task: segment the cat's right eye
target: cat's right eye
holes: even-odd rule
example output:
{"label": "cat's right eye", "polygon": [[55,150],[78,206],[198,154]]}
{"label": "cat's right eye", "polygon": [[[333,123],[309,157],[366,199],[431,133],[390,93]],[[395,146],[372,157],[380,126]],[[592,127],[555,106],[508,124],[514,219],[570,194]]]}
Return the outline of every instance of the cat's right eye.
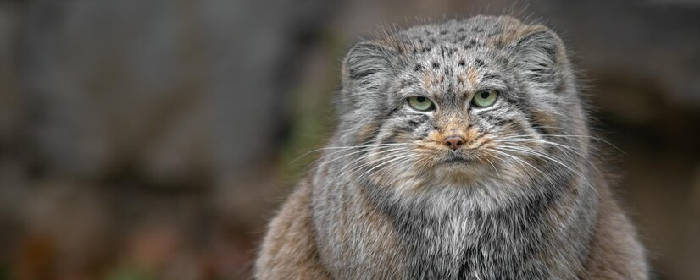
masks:
{"label": "cat's right eye", "polygon": [[407,99],[409,106],[416,110],[425,112],[427,111],[431,111],[435,109],[435,105],[434,104],[429,98],[422,96],[412,96]]}

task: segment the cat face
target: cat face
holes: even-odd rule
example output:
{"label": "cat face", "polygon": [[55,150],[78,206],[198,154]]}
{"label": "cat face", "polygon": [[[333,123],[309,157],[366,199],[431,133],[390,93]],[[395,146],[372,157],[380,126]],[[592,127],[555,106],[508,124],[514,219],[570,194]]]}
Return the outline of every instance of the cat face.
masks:
{"label": "cat face", "polygon": [[[425,171],[437,178],[455,183],[485,176],[500,176],[497,171],[503,168],[501,159],[505,156],[500,149],[499,143],[504,139],[521,135],[536,137],[537,132],[532,123],[528,121],[528,113],[521,105],[532,101],[529,97],[519,93],[514,72],[506,70],[506,66],[477,51],[461,53],[461,58],[455,61],[439,60],[433,55],[420,55],[414,58],[415,65],[414,69],[404,69],[394,93],[386,95],[386,102],[393,105],[377,132],[375,143],[379,145],[409,144],[412,148],[405,153],[414,155],[406,159],[409,165],[423,167]],[[382,161],[376,157],[374,161]]]}
{"label": "cat face", "polygon": [[523,25],[511,18],[478,17],[461,22],[453,21],[442,25],[422,26],[399,32],[382,40],[360,43],[353,48],[345,61],[343,91],[339,100],[341,119],[341,136],[353,145],[362,146],[365,152],[357,152],[365,169],[359,168],[363,175],[380,183],[416,181],[463,185],[489,180],[530,180],[531,174],[552,168],[564,168],[568,159],[578,152],[571,138],[556,139],[555,135],[573,135],[583,127],[581,110],[561,43],[554,33],[543,27]]}

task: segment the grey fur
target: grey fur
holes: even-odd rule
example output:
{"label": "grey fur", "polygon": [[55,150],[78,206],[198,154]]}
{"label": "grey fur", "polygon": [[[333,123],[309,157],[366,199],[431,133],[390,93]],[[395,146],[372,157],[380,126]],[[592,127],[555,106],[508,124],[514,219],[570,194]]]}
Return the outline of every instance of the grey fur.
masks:
{"label": "grey fur", "polygon": [[[542,26],[525,25],[510,17],[477,16],[473,18],[385,33],[376,40],[358,43],[349,52],[344,62],[343,88],[337,100],[339,124],[315,171],[310,176],[311,198],[309,208],[319,267],[333,279],[577,279],[606,278],[608,274],[586,271],[599,266],[592,256],[601,253],[593,248],[612,214],[619,219],[623,242],[609,241],[623,248],[612,248],[613,256],[627,256],[618,278],[612,276],[606,279],[646,279],[646,263],[633,229],[610,196],[604,177],[599,170],[586,120],[586,114],[566,52],[558,36]],[[476,90],[495,89],[501,92],[494,106],[479,108],[471,103]],[[406,104],[408,96],[426,96],[435,102],[436,111],[419,112]],[[271,279],[264,271],[277,269],[268,260],[286,256],[272,254],[264,247],[257,265],[258,277]],[[445,150],[438,142],[449,134],[464,135],[467,144],[456,151]]]}

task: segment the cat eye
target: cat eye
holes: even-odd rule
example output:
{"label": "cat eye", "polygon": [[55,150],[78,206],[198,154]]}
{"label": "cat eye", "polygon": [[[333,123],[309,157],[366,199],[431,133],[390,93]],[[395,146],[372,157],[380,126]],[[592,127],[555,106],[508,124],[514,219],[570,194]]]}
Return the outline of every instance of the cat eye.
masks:
{"label": "cat eye", "polygon": [[498,90],[480,90],[475,93],[474,99],[473,97],[472,101],[473,105],[477,106],[478,107],[488,107],[494,104],[497,99],[499,92]]}
{"label": "cat eye", "polygon": [[409,106],[419,111],[431,111],[435,109],[434,103],[428,98],[423,96],[412,96],[407,99]]}

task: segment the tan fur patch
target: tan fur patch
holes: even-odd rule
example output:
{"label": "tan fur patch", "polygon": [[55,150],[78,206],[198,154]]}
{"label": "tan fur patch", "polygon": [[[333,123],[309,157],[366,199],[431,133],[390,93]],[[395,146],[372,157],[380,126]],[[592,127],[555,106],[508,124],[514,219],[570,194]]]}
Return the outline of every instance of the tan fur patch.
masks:
{"label": "tan fur patch", "polygon": [[377,127],[377,123],[373,122],[372,122],[365,125],[363,125],[359,130],[356,139],[358,143],[362,143],[368,140],[376,133]]}
{"label": "tan fur patch", "polygon": [[432,131],[434,132],[430,132],[426,138],[426,141],[437,145],[442,145],[443,139],[445,139],[445,135],[443,133],[436,131]]}
{"label": "tan fur patch", "polygon": [[471,88],[475,88],[477,84],[478,74],[477,70],[474,69],[476,68],[470,67],[467,71],[467,80]]}
{"label": "tan fur patch", "polygon": [[430,91],[433,87],[434,86],[433,81],[434,81],[434,77],[430,71],[426,71],[422,73],[422,75],[421,80],[423,84],[426,91]]}
{"label": "tan fur patch", "polygon": [[467,130],[464,137],[466,143],[469,144],[474,142],[480,134],[477,129],[473,128],[472,128],[468,130]]}
{"label": "tan fur patch", "polygon": [[453,136],[457,136],[461,137],[465,139],[466,143],[469,143],[470,136],[472,140],[478,135],[477,130],[473,129],[467,130],[469,126],[463,119],[452,116],[438,116],[438,125],[439,129],[428,134],[425,141],[439,145],[443,145],[443,144],[447,137]]}
{"label": "tan fur patch", "polygon": [[549,132],[552,128],[557,126],[557,122],[556,121],[552,116],[552,115],[541,111],[533,110],[532,113],[533,120],[537,123],[544,125],[544,129]]}
{"label": "tan fur patch", "polygon": [[310,207],[311,195],[311,186],[306,182],[302,182],[281,209],[278,216],[273,219],[264,240],[260,255],[256,263],[255,279],[332,279],[322,267],[314,239],[312,215]]}

